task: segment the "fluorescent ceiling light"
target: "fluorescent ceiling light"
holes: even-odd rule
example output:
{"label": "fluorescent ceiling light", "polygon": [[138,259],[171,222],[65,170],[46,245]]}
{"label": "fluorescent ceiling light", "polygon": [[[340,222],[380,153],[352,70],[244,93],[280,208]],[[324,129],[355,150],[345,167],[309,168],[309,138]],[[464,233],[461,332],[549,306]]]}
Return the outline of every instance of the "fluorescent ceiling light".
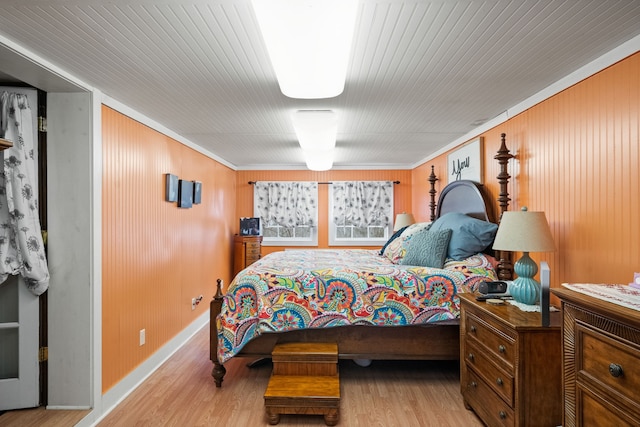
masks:
{"label": "fluorescent ceiling light", "polygon": [[337,133],[337,115],[331,110],[297,110],[292,115],[293,125],[300,145],[303,149],[310,150],[327,150],[335,148]]}
{"label": "fluorescent ceiling light", "polygon": [[334,149],[328,150],[303,150],[307,167],[309,169],[315,171],[325,171],[331,169],[333,165]]}
{"label": "fluorescent ceiling light", "polygon": [[312,99],[329,98],[337,96],[343,92],[355,24],[358,0],[252,0],[253,5],[282,93],[290,98]]}

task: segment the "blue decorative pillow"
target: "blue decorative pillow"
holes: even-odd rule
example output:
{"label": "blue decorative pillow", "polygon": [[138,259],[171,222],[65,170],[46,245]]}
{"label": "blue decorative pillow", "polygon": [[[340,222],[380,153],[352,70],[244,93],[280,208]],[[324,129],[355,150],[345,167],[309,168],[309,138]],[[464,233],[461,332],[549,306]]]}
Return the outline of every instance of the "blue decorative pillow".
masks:
{"label": "blue decorative pillow", "polygon": [[448,213],[437,219],[432,225],[430,229],[435,231],[445,229],[452,229],[452,234],[449,243],[447,257],[459,261],[469,257],[485,250],[493,241],[498,228],[496,224],[474,218],[461,213]]}
{"label": "blue decorative pillow", "polygon": [[436,268],[442,268],[445,262],[449,243],[452,233],[452,229],[445,229],[436,231],[430,230],[425,230],[420,232],[415,235],[407,242],[406,253],[404,257],[401,261],[401,264],[408,265],[412,265]]}
{"label": "blue decorative pillow", "polygon": [[402,232],[409,226],[405,226],[395,232],[383,246],[378,254],[383,255],[384,251],[390,243],[391,243],[402,234]]}

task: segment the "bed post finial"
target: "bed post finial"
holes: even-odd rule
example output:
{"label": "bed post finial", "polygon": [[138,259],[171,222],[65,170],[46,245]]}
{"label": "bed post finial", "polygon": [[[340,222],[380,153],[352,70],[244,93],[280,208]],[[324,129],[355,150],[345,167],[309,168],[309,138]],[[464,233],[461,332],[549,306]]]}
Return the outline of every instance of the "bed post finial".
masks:
{"label": "bed post finial", "polygon": [[501,133],[501,146],[494,157],[498,162],[500,166],[500,171],[497,177],[500,187],[500,192],[498,200],[500,207],[500,219],[504,212],[508,210],[509,201],[510,201],[507,185],[511,176],[509,175],[507,167],[509,162],[515,155],[510,154],[510,150],[506,146],[506,133]]}
{"label": "bed post finial", "polygon": [[[501,144],[499,149],[494,157],[498,162],[500,166],[500,171],[497,177],[500,187],[500,193],[498,199],[500,210],[500,220],[504,212],[508,210],[509,202],[510,200],[507,185],[511,177],[508,172],[508,164],[510,160],[515,157],[506,146],[506,133],[501,133]],[[498,275],[499,280],[509,280],[513,278],[513,267],[510,258],[510,252],[506,251],[499,251]]]}
{"label": "bed post finial", "polygon": [[430,183],[430,191],[429,189],[430,197],[430,220],[434,222],[436,215],[436,207],[435,194],[436,196],[435,184],[438,179],[434,171],[434,164],[431,167],[431,173],[429,176],[428,180]]}

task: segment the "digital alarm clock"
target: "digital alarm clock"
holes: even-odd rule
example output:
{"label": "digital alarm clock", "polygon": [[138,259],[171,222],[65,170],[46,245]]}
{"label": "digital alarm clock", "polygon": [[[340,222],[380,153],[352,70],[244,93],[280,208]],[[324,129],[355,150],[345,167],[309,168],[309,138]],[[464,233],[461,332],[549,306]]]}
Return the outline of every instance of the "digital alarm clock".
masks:
{"label": "digital alarm clock", "polygon": [[479,293],[486,295],[488,294],[495,295],[499,295],[504,296],[509,295],[508,290],[509,285],[509,281],[484,281],[479,283],[478,288]]}

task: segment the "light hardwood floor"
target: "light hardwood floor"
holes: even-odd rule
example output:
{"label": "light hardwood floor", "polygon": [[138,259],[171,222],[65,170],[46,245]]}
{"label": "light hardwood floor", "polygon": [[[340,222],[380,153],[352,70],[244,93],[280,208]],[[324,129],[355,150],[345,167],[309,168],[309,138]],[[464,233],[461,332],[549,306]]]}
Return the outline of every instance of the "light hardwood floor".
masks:
{"label": "light hardwood floor", "polygon": [[[98,424],[98,427],[123,426],[189,426],[268,426],[263,397],[271,371],[271,362],[266,362],[252,368],[246,367],[247,359],[236,359],[226,363],[227,373],[221,389],[216,387],[210,374],[212,365],[208,357],[208,327],[205,327]],[[338,426],[351,427],[415,427],[437,426],[466,427],[483,426],[473,412],[464,408],[459,389],[459,368],[457,362],[449,361],[419,362],[395,361],[375,361],[368,367],[364,368],[344,359],[339,362],[341,389],[341,400]],[[50,411],[37,409],[22,411],[12,411],[0,416],[0,427],[46,426],[51,427],[72,426],[85,415],[74,411]],[[323,416],[307,415],[282,415],[278,426],[325,426]]]}

